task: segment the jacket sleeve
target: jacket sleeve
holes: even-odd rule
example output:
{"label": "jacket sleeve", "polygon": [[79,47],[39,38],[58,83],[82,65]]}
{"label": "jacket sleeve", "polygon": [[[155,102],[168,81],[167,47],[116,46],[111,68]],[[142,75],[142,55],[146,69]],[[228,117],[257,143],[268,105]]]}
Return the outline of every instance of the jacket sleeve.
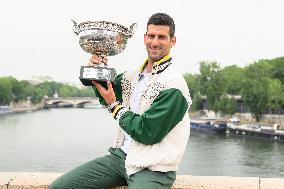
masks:
{"label": "jacket sleeve", "polygon": [[149,109],[141,115],[128,111],[122,114],[119,120],[119,123],[121,127],[126,133],[130,135],[132,139],[141,143],[148,145],[159,143],[182,119],[187,112],[188,106],[186,99],[183,95],[181,91],[177,89],[167,89],[159,94],[154,101]]}
{"label": "jacket sleeve", "polygon": [[[123,75],[123,73],[118,75],[117,76],[115,80],[112,84],[112,86],[114,90],[116,97],[117,101],[120,101],[122,104],[122,91],[121,82]],[[100,104],[104,105],[108,105],[107,104],[104,99],[100,94],[96,87],[93,85],[92,87],[96,95],[99,99]]]}

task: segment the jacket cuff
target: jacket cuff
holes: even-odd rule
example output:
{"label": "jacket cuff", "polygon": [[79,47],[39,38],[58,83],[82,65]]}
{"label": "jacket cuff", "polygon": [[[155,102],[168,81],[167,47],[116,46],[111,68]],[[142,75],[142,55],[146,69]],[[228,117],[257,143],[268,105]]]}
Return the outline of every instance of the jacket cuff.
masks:
{"label": "jacket cuff", "polygon": [[113,110],[112,115],[115,120],[119,120],[122,115],[123,114],[128,111],[127,108],[121,105],[116,105],[114,111]]}

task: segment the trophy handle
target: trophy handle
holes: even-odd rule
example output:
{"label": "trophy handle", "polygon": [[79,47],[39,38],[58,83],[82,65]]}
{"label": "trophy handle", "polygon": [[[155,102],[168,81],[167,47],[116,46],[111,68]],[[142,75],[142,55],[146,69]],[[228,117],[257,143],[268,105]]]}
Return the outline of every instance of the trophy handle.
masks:
{"label": "trophy handle", "polygon": [[129,28],[126,34],[127,37],[130,38],[132,37],[134,33],[134,29],[137,27],[137,23],[133,23]]}
{"label": "trophy handle", "polygon": [[73,26],[73,30],[76,35],[78,35],[80,32],[77,22],[72,19],[70,20],[72,21],[74,25]]}

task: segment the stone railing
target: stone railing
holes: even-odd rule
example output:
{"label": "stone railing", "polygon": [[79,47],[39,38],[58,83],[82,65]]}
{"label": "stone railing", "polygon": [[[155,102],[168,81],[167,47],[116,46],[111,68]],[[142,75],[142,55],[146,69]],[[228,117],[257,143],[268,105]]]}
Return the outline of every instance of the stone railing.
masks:
{"label": "stone railing", "polygon": [[[182,175],[178,175],[177,179],[172,188],[173,189],[284,189],[284,179],[278,178],[269,178],[247,177],[240,177],[218,176],[196,176]],[[49,184],[54,180],[62,174],[60,173],[43,173],[21,172],[0,172],[0,189],[47,189]],[[117,187],[111,189],[127,189],[126,185],[125,186]]]}

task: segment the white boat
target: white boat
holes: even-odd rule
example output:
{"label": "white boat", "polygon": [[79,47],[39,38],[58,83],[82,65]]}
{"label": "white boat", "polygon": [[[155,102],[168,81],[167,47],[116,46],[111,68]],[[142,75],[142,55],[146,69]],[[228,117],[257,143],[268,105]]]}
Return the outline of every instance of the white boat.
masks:
{"label": "white boat", "polygon": [[11,107],[9,106],[0,106],[0,114],[12,113],[13,112]]}
{"label": "white boat", "polygon": [[248,124],[238,125],[234,123],[229,123],[227,129],[230,134],[232,134],[246,136],[250,136],[264,138],[269,139],[280,140],[284,140],[284,130],[280,130],[278,125],[276,124],[272,127],[263,126],[256,124]]}

